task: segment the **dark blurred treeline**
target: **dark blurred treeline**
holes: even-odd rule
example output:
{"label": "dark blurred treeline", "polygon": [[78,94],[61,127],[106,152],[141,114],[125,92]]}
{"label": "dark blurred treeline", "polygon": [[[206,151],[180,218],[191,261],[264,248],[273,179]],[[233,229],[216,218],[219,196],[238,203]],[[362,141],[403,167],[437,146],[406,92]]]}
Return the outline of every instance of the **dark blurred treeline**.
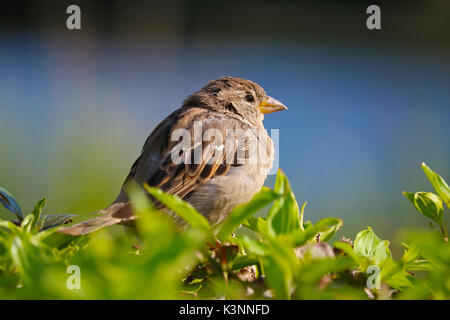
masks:
{"label": "dark blurred treeline", "polygon": [[[439,51],[446,54],[450,53],[450,0],[409,1],[295,1],[291,0],[271,1],[256,0],[248,1],[215,1],[207,0],[175,1],[75,0],[50,1],[46,0],[16,0],[2,2],[0,13],[0,34],[30,33],[34,35],[51,33],[62,34],[69,32],[65,26],[67,5],[78,4],[82,12],[82,29],[76,36],[85,36],[121,38],[139,41],[174,40],[188,43],[197,40],[216,42],[230,39],[251,42],[263,39],[270,41],[286,41],[295,43],[316,42],[336,43],[343,46],[355,44],[366,46],[398,46],[405,49]],[[378,4],[382,11],[382,31],[370,31],[364,26],[367,16],[366,9],[369,4]]]}

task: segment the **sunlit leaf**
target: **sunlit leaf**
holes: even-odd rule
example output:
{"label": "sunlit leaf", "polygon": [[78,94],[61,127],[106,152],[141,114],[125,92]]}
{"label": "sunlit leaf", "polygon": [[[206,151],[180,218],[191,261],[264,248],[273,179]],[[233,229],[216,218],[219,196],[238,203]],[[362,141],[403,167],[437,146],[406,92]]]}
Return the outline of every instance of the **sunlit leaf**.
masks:
{"label": "sunlit leaf", "polygon": [[217,235],[218,239],[224,239],[230,235],[239,225],[245,222],[245,220],[266,206],[279,197],[279,195],[273,191],[266,188],[262,188],[260,192],[256,193],[253,197],[250,202],[236,206],[225,220],[219,225]]}
{"label": "sunlit leaf", "polygon": [[45,230],[65,224],[71,222],[73,217],[77,216],[76,215],[70,214],[42,214],[40,217],[40,221],[38,222],[38,226],[40,226],[41,230]]}
{"label": "sunlit leaf", "polygon": [[338,221],[338,222],[330,227],[324,231],[321,231],[320,234],[320,240],[324,242],[328,241],[329,240],[335,235],[338,230],[340,230],[343,225],[343,221],[341,220]]}
{"label": "sunlit leaf", "polygon": [[292,275],[289,269],[286,264],[279,260],[277,260],[272,257],[268,256],[265,261],[264,269],[266,276],[266,281],[269,287],[271,287],[274,292],[276,297],[283,300],[290,299],[291,288],[292,284]]}
{"label": "sunlit leaf", "polygon": [[346,257],[341,257],[339,258],[327,258],[316,260],[311,261],[308,265],[302,267],[299,273],[299,281],[303,284],[317,284],[320,279],[324,276],[330,273],[336,273],[340,272],[349,268],[353,265],[353,261]]}
{"label": "sunlit leaf", "polygon": [[43,208],[48,199],[44,198],[39,201],[36,204],[32,212],[33,218],[32,222],[30,226],[30,230],[27,231],[30,231],[34,228],[40,219]]}
{"label": "sunlit leaf", "polygon": [[279,169],[277,176],[274,191],[282,196],[275,200],[269,212],[267,217],[269,232],[269,234],[274,235],[291,232],[302,227],[300,223],[301,219],[302,219],[298,205],[287,178],[283,172]]}
{"label": "sunlit leaf", "polygon": [[339,241],[334,243],[335,248],[339,249],[351,258],[357,263],[362,266],[363,262],[360,256],[356,255],[351,245],[345,242]]}
{"label": "sunlit leaf", "polygon": [[367,258],[369,262],[377,265],[381,268],[391,256],[389,248],[389,241],[379,239],[370,227],[366,229],[358,233],[355,239],[354,244],[353,250],[355,254],[361,257]]}
{"label": "sunlit leaf", "polygon": [[238,256],[234,261],[232,265],[232,269],[234,270],[238,270],[242,268],[258,264],[258,260],[254,258],[252,258],[246,255],[241,255],[243,256]]}
{"label": "sunlit leaf", "polygon": [[342,223],[342,219],[332,218],[326,218],[319,220],[316,224],[312,225],[308,225],[304,230],[298,229],[288,234],[285,234],[282,236],[291,241],[295,247],[300,246],[304,244],[308,241],[316,238],[317,235],[321,232],[325,232],[330,229],[336,228]]}
{"label": "sunlit leaf", "polygon": [[436,222],[438,225],[442,226],[443,220],[442,222],[443,216],[443,209],[442,200],[436,194],[429,192],[418,192],[414,193],[402,192],[408,200],[409,199],[420,213]]}
{"label": "sunlit leaf", "polygon": [[450,209],[450,188],[446,182],[442,177],[432,170],[424,163],[422,163],[422,168],[423,170],[426,174],[429,180],[433,186],[435,190]]}
{"label": "sunlit leaf", "polygon": [[172,211],[177,214],[192,226],[194,227],[203,228],[210,230],[211,228],[209,223],[206,218],[202,215],[190,204],[184,201],[180,198],[178,196],[165,193],[158,188],[151,187],[147,185],[145,185],[146,190],[155,198],[162,203],[168,208]]}
{"label": "sunlit leaf", "polygon": [[239,243],[243,246],[251,253],[258,256],[264,256],[268,254],[269,254],[269,249],[267,245],[256,240],[250,238],[246,236],[237,239]]}
{"label": "sunlit leaf", "polygon": [[298,258],[296,257],[292,247],[288,246],[286,242],[281,239],[269,238],[268,249],[267,247],[268,253],[264,258],[264,270],[267,277],[266,280],[268,284],[274,291],[279,299],[291,299],[291,294],[294,288],[294,275],[298,272],[300,264]]}
{"label": "sunlit leaf", "polygon": [[267,235],[268,233],[268,224],[266,219],[259,217],[249,217],[243,224],[243,225],[252,230],[262,235]]}
{"label": "sunlit leaf", "polygon": [[275,234],[279,234],[288,233],[300,229],[299,216],[299,209],[293,193],[290,191],[284,195],[283,205],[276,213],[273,217],[271,221],[271,226],[275,233]]}

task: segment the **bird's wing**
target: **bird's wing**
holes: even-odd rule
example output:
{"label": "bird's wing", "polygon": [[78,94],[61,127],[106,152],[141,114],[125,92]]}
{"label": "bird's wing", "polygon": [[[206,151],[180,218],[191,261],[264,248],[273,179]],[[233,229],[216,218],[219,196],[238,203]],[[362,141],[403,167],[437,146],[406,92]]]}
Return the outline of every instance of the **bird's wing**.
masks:
{"label": "bird's wing", "polygon": [[141,184],[145,182],[152,186],[161,188],[164,192],[176,195],[183,198],[198,187],[216,176],[226,175],[231,166],[240,165],[236,163],[237,151],[237,130],[242,128],[243,124],[239,120],[224,116],[203,108],[190,108],[171,115],[152,132],[145,144],[141,155],[133,166],[123,187],[133,179]]}

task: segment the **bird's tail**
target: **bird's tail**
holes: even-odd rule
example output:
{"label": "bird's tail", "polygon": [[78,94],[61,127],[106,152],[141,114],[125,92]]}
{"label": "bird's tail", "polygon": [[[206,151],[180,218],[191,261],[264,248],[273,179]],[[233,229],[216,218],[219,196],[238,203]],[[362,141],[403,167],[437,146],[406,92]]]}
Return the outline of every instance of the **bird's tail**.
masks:
{"label": "bird's tail", "polygon": [[105,209],[98,212],[99,216],[79,223],[72,226],[66,227],[58,230],[58,232],[67,234],[75,236],[84,235],[105,227],[124,222],[130,221],[136,219],[132,212],[130,202],[121,202],[119,203],[114,203]]}

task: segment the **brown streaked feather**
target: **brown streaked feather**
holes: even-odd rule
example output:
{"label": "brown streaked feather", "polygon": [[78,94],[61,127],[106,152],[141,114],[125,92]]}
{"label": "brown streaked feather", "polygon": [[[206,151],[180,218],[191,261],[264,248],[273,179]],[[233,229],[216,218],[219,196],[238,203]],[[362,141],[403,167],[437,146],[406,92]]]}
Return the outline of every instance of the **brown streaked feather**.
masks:
{"label": "brown streaked feather", "polygon": [[92,219],[58,230],[60,232],[74,236],[83,235],[87,234],[107,226],[110,226],[119,223],[130,221],[136,219],[131,209],[131,205],[128,201],[127,203],[115,203],[103,210],[99,211],[101,215]]}
{"label": "brown streaked feather", "polygon": [[226,174],[230,168],[231,167],[231,163],[229,164],[223,164],[219,165],[219,166],[216,171],[216,173],[215,171],[216,176],[221,176],[226,175]]}
{"label": "brown streaked feather", "polygon": [[[218,176],[226,175],[231,165],[233,165],[225,160],[235,158],[236,148],[224,145],[225,140],[220,143],[220,141],[204,142],[184,151],[187,155],[183,158],[194,160],[194,155],[201,147],[201,163],[177,164],[169,161],[172,149],[179,141],[172,142],[165,148],[159,169],[147,181],[148,185],[159,187],[165,192],[176,195],[182,198],[194,190],[200,185],[206,183],[217,175]],[[204,110],[199,111],[194,108],[197,117],[197,121],[203,121],[202,134],[209,128],[213,128],[221,130],[222,136],[225,139],[227,135],[226,128],[233,127],[236,125],[224,125],[224,121],[234,122],[239,120],[226,118],[219,114],[212,113],[210,110]],[[178,123],[183,124],[184,117],[191,117],[188,112],[179,119]],[[192,124],[188,129],[190,131],[192,140],[194,136]],[[178,125],[174,125],[173,130],[177,129]]]}

